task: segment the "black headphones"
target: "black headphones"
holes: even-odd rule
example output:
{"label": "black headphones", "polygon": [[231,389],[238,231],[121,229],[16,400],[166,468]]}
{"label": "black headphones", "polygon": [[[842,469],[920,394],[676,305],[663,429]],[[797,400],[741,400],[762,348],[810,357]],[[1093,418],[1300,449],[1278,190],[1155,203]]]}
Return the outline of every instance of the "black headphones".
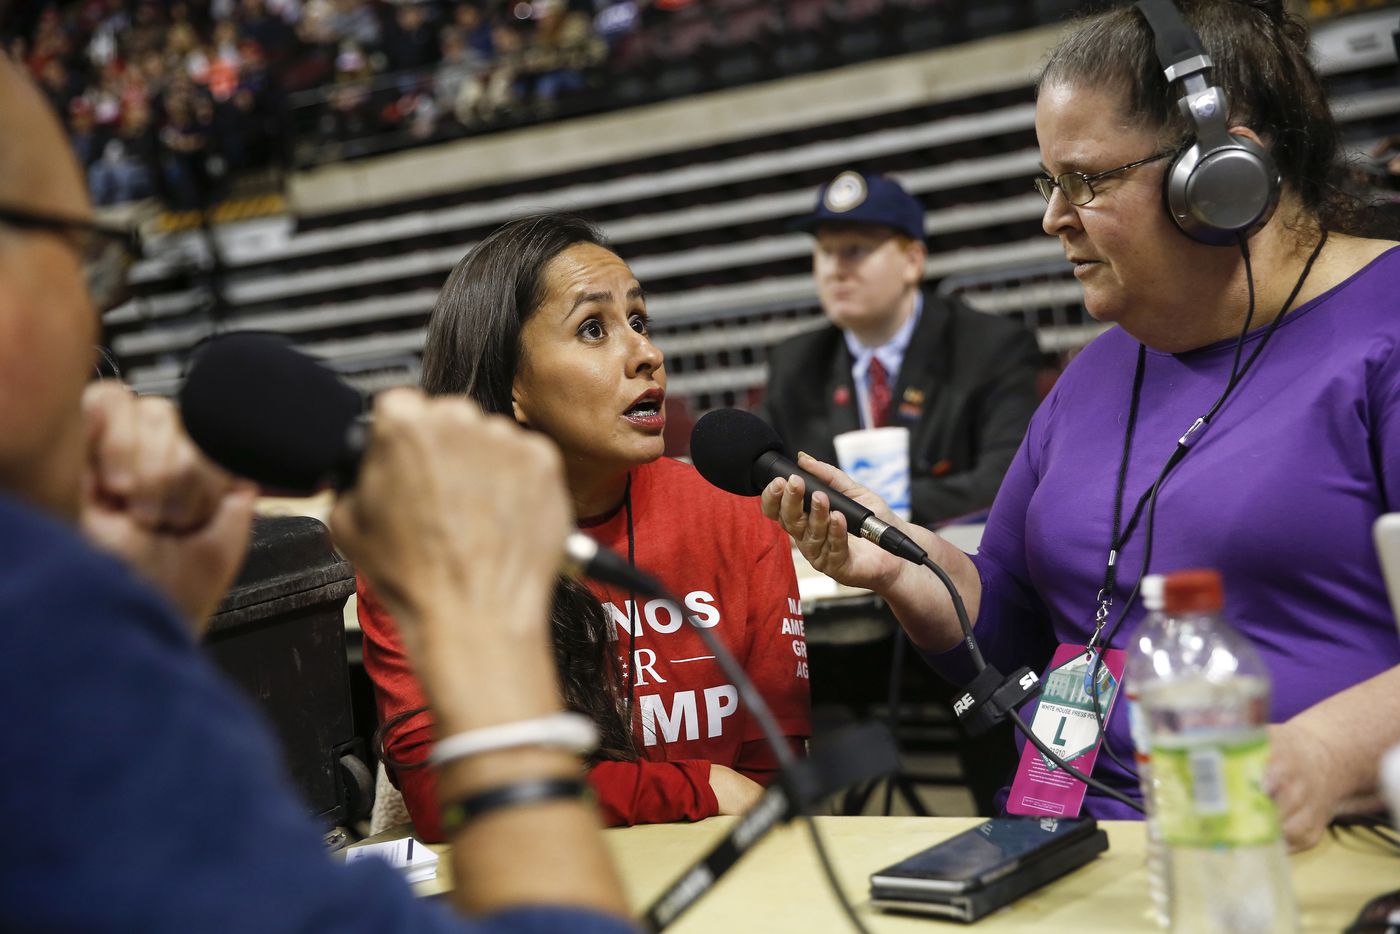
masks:
{"label": "black headphones", "polygon": [[1165,174],[1164,191],[1167,208],[1176,225],[1191,238],[1210,245],[1228,245],[1253,234],[1271,218],[1279,198],[1282,179],[1270,154],[1252,139],[1228,133],[1228,102],[1223,88],[1210,83],[1207,76],[1213,64],[1199,39],[1170,0],[1139,0],[1135,5],[1145,18],[1154,37],[1156,53],[1170,87],[1180,81],[1183,93],[1177,104],[1195,128],[1194,141],[1173,160]]}

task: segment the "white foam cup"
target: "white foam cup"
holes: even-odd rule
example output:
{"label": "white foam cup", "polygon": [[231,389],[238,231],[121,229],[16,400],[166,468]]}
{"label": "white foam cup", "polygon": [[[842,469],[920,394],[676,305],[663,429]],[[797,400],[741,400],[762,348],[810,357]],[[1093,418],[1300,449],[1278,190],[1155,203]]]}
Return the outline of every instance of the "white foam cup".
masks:
{"label": "white foam cup", "polygon": [[882,498],[896,514],[905,519],[910,517],[909,436],[908,428],[895,426],[860,430],[840,434],[833,438],[840,468],[856,482],[870,489]]}

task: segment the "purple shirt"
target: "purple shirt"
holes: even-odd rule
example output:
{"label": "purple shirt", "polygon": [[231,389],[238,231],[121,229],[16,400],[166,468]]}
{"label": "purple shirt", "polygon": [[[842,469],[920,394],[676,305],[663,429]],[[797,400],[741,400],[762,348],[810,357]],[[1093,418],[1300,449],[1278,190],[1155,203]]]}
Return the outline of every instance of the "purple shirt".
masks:
{"label": "purple shirt", "polygon": [[[1227,618],[1254,643],[1273,676],[1273,719],[1279,722],[1348,687],[1400,663],[1400,646],[1371,535],[1375,518],[1400,506],[1400,247],[1285,317],[1256,363],[1163,486],[1157,504],[1151,571],[1213,566],[1224,576]],[[1091,633],[1112,530],[1113,503],[1138,350],[1137,341],[1116,327],[1092,342],[1070,365],[1038,410],[996,499],[975,562],[982,581],[982,606],[974,629],[987,661],[1006,673],[1023,664],[1042,672],[1057,642],[1084,644]],[[1184,354],[1149,351],[1124,496],[1124,522],[1183,434],[1219,397],[1230,372],[1233,338]],[[1111,624],[1142,573],[1145,517],[1120,553]],[[1109,720],[1109,744],[1126,762],[1132,749],[1125,703],[1119,703]],[[1138,797],[1136,781],[1101,754],[1095,777]],[[1089,790],[1084,811],[1100,818],[1136,817],[1129,809]],[[972,669],[960,647],[929,659],[937,668],[964,680]],[[1143,613],[1138,600],[1111,645],[1125,648]],[[1266,329],[1257,328],[1242,351],[1246,361]]]}

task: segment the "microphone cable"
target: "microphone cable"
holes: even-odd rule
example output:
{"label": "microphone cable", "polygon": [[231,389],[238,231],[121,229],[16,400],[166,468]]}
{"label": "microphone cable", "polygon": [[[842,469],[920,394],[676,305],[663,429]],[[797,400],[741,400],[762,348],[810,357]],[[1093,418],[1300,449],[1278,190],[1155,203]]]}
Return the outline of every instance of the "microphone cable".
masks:
{"label": "microphone cable", "polygon": [[[1006,715],[1020,732],[1051,762],[1066,773],[1087,786],[1139,812],[1143,810],[1141,805],[1129,797],[1077,769],[1049,748],[1024,721],[1015,709],[1007,709]],[[959,591],[947,572],[929,558],[925,558],[921,563],[938,577],[949,594],[957,618],[964,635],[964,639],[975,668],[979,674],[988,667],[977,643],[971,622]]]}
{"label": "microphone cable", "polygon": [[[769,707],[741,665],[714,632],[696,622],[692,614],[682,612],[682,616],[713,655],[724,674],[731,679],[742,701],[759,726],[765,741],[779,765],[777,781],[781,783],[798,818],[804,823],[826,880],[847,919],[859,934],[870,934],[841,886],[823,839],[809,810],[804,796],[792,780],[793,768],[797,760],[781,731]],[[658,925],[648,926],[651,931],[661,931],[689,908],[702,892],[685,901]],[[659,583],[648,596],[666,600],[679,608],[685,605]],[[659,899],[647,910],[647,923],[660,909]]]}
{"label": "microphone cable", "polygon": [[1394,824],[1383,817],[1372,815],[1348,815],[1334,818],[1328,825],[1329,835],[1340,843],[1346,835],[1352,835],[1359,840],[1373,847],[1377,847],[1391,857],[1400,856],[1400,837]]}

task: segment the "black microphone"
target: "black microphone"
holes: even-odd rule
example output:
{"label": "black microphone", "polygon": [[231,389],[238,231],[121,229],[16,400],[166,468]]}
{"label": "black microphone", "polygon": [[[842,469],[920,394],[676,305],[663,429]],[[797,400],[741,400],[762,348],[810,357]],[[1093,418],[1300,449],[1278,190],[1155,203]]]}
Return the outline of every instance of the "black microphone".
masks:
{"label": "black microphone", "polygon": [[[212,338],[197,351],[179,394],[179,406],[186,431],[207,457],[231,473],[252,480],[273,491],[304,497],[327,487],[342,491],[354,487],[369,438],[370,416],[363,396],[318,360],[295,349],[287,339],[267,333],[239,332]],[[657,597],[664,593],[658,582],[580,532],[573,532],[566,541],[561,570]]]}
{"label": "black microphone", "polygon": [[757,496],[774,479],[799,475],[805,482],[804,511],[810,511],[812,493],[819,490],[826,495],[832,510],[845,516],[850,532],[868,540],[894,555],[921,565],[927,560],[927,553],[905,534],[876,517],[870,509],[833,490],[825,483],[798,467],[794,461],[783,453],[782,441],[774,430],[757,416],[737,409],[717,409],[701,417],[693,428],[690,447],[693,464],[706,480],[725,491],[743,496]]}

